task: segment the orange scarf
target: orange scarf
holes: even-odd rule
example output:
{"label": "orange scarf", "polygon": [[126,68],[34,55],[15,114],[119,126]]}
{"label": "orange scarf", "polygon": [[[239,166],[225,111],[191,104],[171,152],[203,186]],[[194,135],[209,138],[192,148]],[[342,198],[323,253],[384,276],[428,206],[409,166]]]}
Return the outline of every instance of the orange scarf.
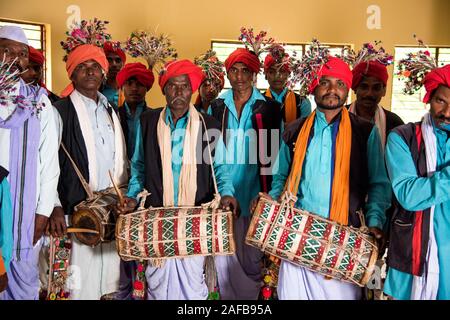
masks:
{"label": "orange scarf", "polygon": [[[343,108],[336,141],[336,154],[334,168],[334,174],[332,188],[330,215],[330,219],[344,225],[348,225],[349,195],[349,182],[350,164],[351,142],[351,126],[349,114],[346,108]],[[314,123],[316,111],[314,111],[306,120],[299,134],[295,144],[295,148],[294,157],[291,170],[285,186],[285,191],[290,191],[293,195],[297,195],[302,172],[303,164],[307,149],[309,136]]]}
{"label": "orange scarf", "polygon": [[0,256],[0,275],[2,275],[6,273],[6,271],[3,259],[1,255]]}
{"label": "orange scarf", "polygon": [[[290,90],[288,90],[285,100],[284,104],[285,110],[285,123],[288,124],[294,120],[297,119],[297,108],[295,96],[294,92]],[[267,89],[265,95],[273,99],[273,97],[270,89]]]}

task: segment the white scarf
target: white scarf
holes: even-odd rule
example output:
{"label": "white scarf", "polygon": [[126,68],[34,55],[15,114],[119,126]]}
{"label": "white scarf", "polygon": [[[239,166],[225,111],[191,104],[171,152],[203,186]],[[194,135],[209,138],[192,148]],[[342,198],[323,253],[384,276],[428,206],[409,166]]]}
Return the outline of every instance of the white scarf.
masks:
{"label": "white scarf", "polygon": [[[195,107],[191,104],[189,108],[189,116],[184,136],[182,165],[179,179],[178,198],[178,206],[191,206],[195,205],[195,199],[197,187],[197,170],[196,151],[200,126],[200,117]],[[166,122],[166,112],[171,112],[166,106],[160,114],[159,120],[157,126],[157,136],[160,149],[162,165],[163,187],[163,207],[174,206],[174,188],[172,166],[172,157],[171,134],[170,126]]]}
{"label": "white scarf", "polygon": [[[439,284],[439,270],[438,251],[437,244],[434,232],[434,214],[435,206],[432,206],[430,210],[429,243],[428,243],[425,270],[423,276],[414,276],[411,295],[411,300],[435,300],[437,296]],[[423,142],[425,146],[427,170],[428,177],[430,177],[436,172],[437,158],[437,151],[436,138],[434,131],[430,113],[429,112],[424,116],[421,127],[423,138]]]}
{"label": "white scarf", "polygon": [[[376,112],[375,110],[374,121],[376,126],[377,126],[380,136],[383,150],[384,150],[386,142],[386,116],[384,111],[382,107],[378,105]],[[350,105],[349,112],[356,114],[356,103],[354,102]]]}
{"label": "white scarf", "polygon": [[[88,115],[85,104],[80,93],[76,90],[74,90],[70,97],[75,108],[78,118],[82,135],[86,146],[88,159],[89,181],[89,185],[92,191],[98,191],[97,166],[97,162],[94,136],[92,130],[91,121]],[[125,139],[121,127],[120,122],[114,110],[112,113],[112,119],[114,131],[115,150],[114,169],[113,176],[116,183],[120,185],[126,184],[128,180],[127,169],[126,171],[127,159],[125,148]]]}

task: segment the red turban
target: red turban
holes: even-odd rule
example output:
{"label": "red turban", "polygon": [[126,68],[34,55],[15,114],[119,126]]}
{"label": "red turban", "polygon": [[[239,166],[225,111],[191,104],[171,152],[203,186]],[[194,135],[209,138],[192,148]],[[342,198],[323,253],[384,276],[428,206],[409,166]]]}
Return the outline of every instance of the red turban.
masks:
{"label": "red turban", "polygon": [[147,88],[147,91],[150,90],[155,80],[153,72],[147,68],[144,64],[138,62],[136,63],[130,63],[126,64],[116,76],[116,80],[119,87],[122,87],[126,81],[130,78],[134,77],[143,85]]}
{"label": "red turban", "polygon": [[40,50],[38,50],[31,46],[29,46],[29,61],[32,62],[33,62],[41,66],[43,66],[44,62],[45,62],[45,58],[43,54]]}
{"label": "red turban", "polygon": [[379,79],[386,87],[388,78],[388,72],[386,66],[381,63],[377,61],[371,61],[367,62],[362,62],[355,66],[356,67],[352,70],[353,76],[353,81],[352,88],[355,92],[363,77],[364,76],[373,77]]}
{"label": "red turban", "polygon": [[[270,69],[276,62],[276,61],[271,54],[267,54],[267,55],[264,62],[264,70],[266,74],[269,68]],[[283,70],[287,72],[289,72],[291,71],[288,64],[286,63],[287,64],[283,64]],[[287,57],[289,56],[287,55],[286,55]]]}
{"label": "red turban", "polygon": [[230,54],[228,58],[225,61],[225,66],[227,73],[231,67],[236,63],[242,63],[246,65],[251,71],[255,73],[259,73],[260,69],[260,61],[257,55],[244,48],[238,48]]}
{"label": "red turban", "polygon": [[310,93],[313,93],[315,88],[318,84],[321,77],[324,76],[329,76],[337,78],[343,81],[346,85],[349,90],[352,86],[352,73],[347,63],[340,59],[335,57],[330,56],[327,63],[321,67],[317,75],[317,78],[311,83],[310,88]]}
{"label": "red turban", "polygon": [[424,79],[424,86],[426,90],[426,94],[423,100],[424,103],[428,103],[433,92],[435,90],[440,86],[438,85],[443,85],[450,88],[450,63],[442,67],[434,69],[427,74]]}
{"label": "red turban", "polygon": [[200,85],[204,79],[204,74],[201,67],[186,59],[182,60],[174,60],[166,63],[162,71],[159,76],[159,84],[164,95],[164,88],[168,80],[171,78],[183,75],[187,75],[189,78],[191,84],[192,92],[197,91]]}
{"label": "red turban", "polygon": [[[66,64],[66,68],[69,78],[71,78],[73,72],[78,65],[89,60],[95,60],[107,74],[109,65],[104,52],[102,48],[89,44],[85,44],[77,47],[69,53]],[[74,88],[72,83],[65,88],[61,94],[62,98],[68,96],[73,92]]]}
{"label": "red turban", "polygon": [[118,55],[124,64],[125,64],[126,60],[126,56],[123,50],[119,47],[118,46],[116,47],[113,46],[113,43],[108,41],[109,42],[105,42],[103,47],[105,54],[109,53],[113,53]]}

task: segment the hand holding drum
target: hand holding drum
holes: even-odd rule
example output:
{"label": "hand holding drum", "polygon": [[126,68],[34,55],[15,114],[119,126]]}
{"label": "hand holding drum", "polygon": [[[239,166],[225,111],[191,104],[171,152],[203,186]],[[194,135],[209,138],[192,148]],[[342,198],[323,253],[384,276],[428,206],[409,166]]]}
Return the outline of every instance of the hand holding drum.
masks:
{"label": "hand holding drum", "polygon": [[137,205],[137,201],[135,199],[127,197],[124,197],[117,185],[114,181],[111,171],[109,171],[109,175],[113,186],[117,194],[119,200],[113,209],[116,217],[122,214],[126,214],[131,212],[134,211]]}

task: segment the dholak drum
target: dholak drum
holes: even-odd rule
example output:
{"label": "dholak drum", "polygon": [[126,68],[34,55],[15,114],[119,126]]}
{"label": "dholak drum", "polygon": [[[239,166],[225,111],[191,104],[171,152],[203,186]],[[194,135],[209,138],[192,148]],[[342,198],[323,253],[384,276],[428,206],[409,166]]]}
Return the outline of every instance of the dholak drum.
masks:
{"label": "dholak drum", "polygon": [[292,208],[261,196],[256,206],[246,238],[246,243],[262,250],[267,253],[330,277],[355,284],[362,287],[366,285],[372,275],[378,254],[378,248],[375,240],[371,235],[353,227],[344,226],[303,210]]}
{"label": "dholak drum", "polygon": [[124,215],[119,216],[116,227],[116,240],[118,252],[121,258],[126,261],[135,260],[148,260],[158,258],[178,258],[194,256],[221,255],[232,255],[235,251],[235,244],[233,234],[233,219],[231,211],[224,211],[204,206],[202,207],[181,207],[151,208]]}
{"label": "dholak drum", "polygon": [[[109,242],[114,240],[116,221],[112,209],[118,201],[118,197],[113,188],[109,188],[102,191],[94,193],[94,199],[84,201],[75,206],[73,215],[72,216],[72,226],[75,228],[83,228],[97,231],[99,233],[93,233],[79,232],[75,233],[75,237],[82,243],[93,247],[102,242]],[[127,189],[126,187],[121,187],[121,192],[126,193]]]}

